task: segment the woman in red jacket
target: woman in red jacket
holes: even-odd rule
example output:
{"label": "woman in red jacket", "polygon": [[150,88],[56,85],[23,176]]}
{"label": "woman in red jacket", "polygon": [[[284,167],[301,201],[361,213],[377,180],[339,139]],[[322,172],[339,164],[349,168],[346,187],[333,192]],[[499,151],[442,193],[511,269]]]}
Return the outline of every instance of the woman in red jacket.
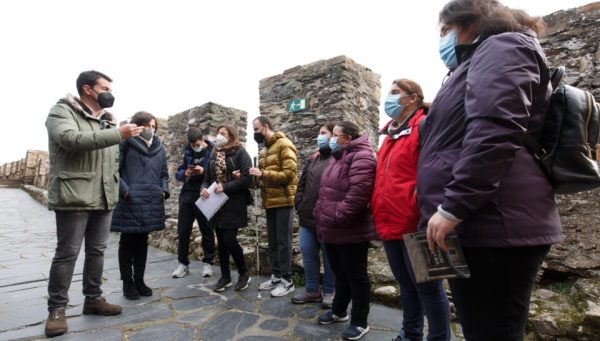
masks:
{"label": "woman in red jacket", "polygon": [[416,174],[419,155],[419,124],[425,117],[427,109],[424,105],[421,87],[416,82],[405,79],[394,80],[385,103],[385,112],[392,119],[380,132],[386,136],[378,154],[375,184],[371,202],[371,207],[377,232],[383,241],[390,268],[400,285],[403,313],[402,327],[396,340],[423,340],[424,314],[428,320],[428,340],[450,340],[450,316],[448,300],[440,280],[417,284],[403,239],[403,234],[416,232],[419,219],[419,210],[416,198]]}

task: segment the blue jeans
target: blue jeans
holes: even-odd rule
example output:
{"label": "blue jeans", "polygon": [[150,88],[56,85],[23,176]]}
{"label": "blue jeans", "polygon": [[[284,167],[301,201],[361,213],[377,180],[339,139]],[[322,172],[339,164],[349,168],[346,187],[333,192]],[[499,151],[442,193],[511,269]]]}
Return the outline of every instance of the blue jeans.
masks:
{"label": "blue jeans", "polygon": [[428,325],[428,341],[441,340],[450,340],[451,335],[450,326],[450,313],[448,300],[443,287],[441,280],[421,283],[417,284],[415,278],[405,245],[403,240],[392,240],[388,241],[384,241],[384,247],[390,267],[396,279],[400,284],[401,298],[403,310],[402,332],[407,340],[423,340],[424,315],[427,315]]}
{"label": "blue jeans", "polygon": [[323,279],[323,292],[329,294],[333,293],[335,289],[335,277],[332,270],[327,256],[324,250],[324,245],[319,242],[316,235],[316,232],[308,228],[300,227],[300,248],[303,259],[303,263],[306,281],[306,291],[310,293],[315,293],[319,291],[320,275],[320,268],[321,264],[320,259],[320,252],[322,249],[324,274]]}

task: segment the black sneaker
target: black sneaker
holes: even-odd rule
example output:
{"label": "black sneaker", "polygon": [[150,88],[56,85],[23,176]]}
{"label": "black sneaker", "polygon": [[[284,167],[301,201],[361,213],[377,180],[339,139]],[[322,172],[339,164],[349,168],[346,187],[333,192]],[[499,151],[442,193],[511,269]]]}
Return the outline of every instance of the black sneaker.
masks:
{"label": "black sneaker", "polygon": [[368,324],[365,328],[357,326],[351,324],[348,327],[341,335],[344,340],[358,340],[364,336],[369,330]]}
{"label": "black sneaker", "polygon": [[221,292],[225,290],[227,288],[233,285],[230,278],[221,277],[218,281],[213,289],[213,291],[217,292]]}
{"label": "black sneaker", "polygon": [[247,274],[242,274],[244,275],[239,275],[238,280],[235,286],[235,290],[238,291],[240,291],[246,289],[251,280],[251,277]]}
{"label": "black sneaker", "polygon": [[318,319],[319,324],[324,325],[328,325],[337,322],[343,322],[348,320],[349,318],[347,314],[346,315],[341,317],[334,314],[332,310],[329,310],[329,311],[319,316]]}

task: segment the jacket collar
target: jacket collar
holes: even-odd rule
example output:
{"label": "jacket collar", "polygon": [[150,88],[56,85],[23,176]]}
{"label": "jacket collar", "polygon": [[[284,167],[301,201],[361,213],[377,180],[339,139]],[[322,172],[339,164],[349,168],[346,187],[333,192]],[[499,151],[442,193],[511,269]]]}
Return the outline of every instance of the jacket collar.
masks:
{"label": "jacket collar", "polygon": [[[205,142],[207,146],[204,150],[206,150],[207,153],[210,153],[214,147],[214,143],[207,139],[204,139],[204,143]],[[190,153],[194,153],[193,149],[191,148],[190,143],[187,143],[185,147],[185,150]]]}
{"label": "jacket collar", "polygon": [[104,109],[96,118],[93,114],[89,108],[77,97],[71,94],[67,94],[64,98],[61,99],[57,102],[64,104],[68,106],[76,112],[81,115],[87,118],[102,122],[108,126],[116,126],[116,121],[114,115]]}
{"label": "jacket collar", "polygon": [[273,145],[276,141],[277,140],[281,138],[285,138],[286,137],[284,133],[277,131],[279,132],[274,132],[272,136],[267,140],[269,141],[265,141],[267,146],[268,147]]}
{"label": "jacket collar", "polygon": [[485,40],[478,37],[475,41],[469,44],[459,45],[455,47],[458,64],[459,65],[460,65],[471,57],[477,48],[477,47]]}
{"label": "jacket collar", "polygon": [[338,151],[332,153],[333,156],[337,159],[341,158],[342,156],[348,152],[352,151],[355,149],[359,149],[370,148],[368,137],[368,136],[365,132],[365,134],[353,140],[348,143],[343,145]]}
{"label": "jacket collar", "polygon": [[130,147],[134,148],[140,153],[146,155],[154,155],[159,152],[162,148],[162,143],[159,137],[155,135],[153,138],[152,143],[149,147],[144,141],[142,141],[141,137],[135,137],[127,139],[127,143]]}
{"label": "jacket collar", "polygon": [[[470,58],[474,53],[477,48],[490,36],[484,37],[477,37],[471,44],[458,45],[455,47],[458,63],[459,65]],[[537,35],[533,30],[529,29],[524,30],[519,32],[514,33],[519,33],[527,35],[536,39]],[[508,31],[503,33],[509,33]]]}
{"label": "jacket collar", "polygon": [[[418,116],[421,112],[425,111],[424,110],[422,106],[421,108],[417,109],[408,117],[407,118],[402,125],[402,127],[408,128],[407,127],[412,125],[414,121],[416,116]],[[391,119],[379,130],[378,135],[389,135],[389,128],[392,124],[394,121],[394,119]]]}

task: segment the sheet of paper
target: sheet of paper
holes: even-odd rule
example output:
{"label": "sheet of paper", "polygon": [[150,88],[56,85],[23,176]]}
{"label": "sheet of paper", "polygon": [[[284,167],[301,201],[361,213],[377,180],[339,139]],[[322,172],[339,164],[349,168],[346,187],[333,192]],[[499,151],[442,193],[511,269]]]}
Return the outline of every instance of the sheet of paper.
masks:
{"label": "sheet of paper", "polygon": [[217,184],[214,181],[208,189],[209,194],[209,198],[205,199],[201,197],[195,202],[196,205],[206,217],[207,221],[211,219],[214,215],[222,206],[228,199],[228,196],[224,192],[216,193],[215,190]]}

